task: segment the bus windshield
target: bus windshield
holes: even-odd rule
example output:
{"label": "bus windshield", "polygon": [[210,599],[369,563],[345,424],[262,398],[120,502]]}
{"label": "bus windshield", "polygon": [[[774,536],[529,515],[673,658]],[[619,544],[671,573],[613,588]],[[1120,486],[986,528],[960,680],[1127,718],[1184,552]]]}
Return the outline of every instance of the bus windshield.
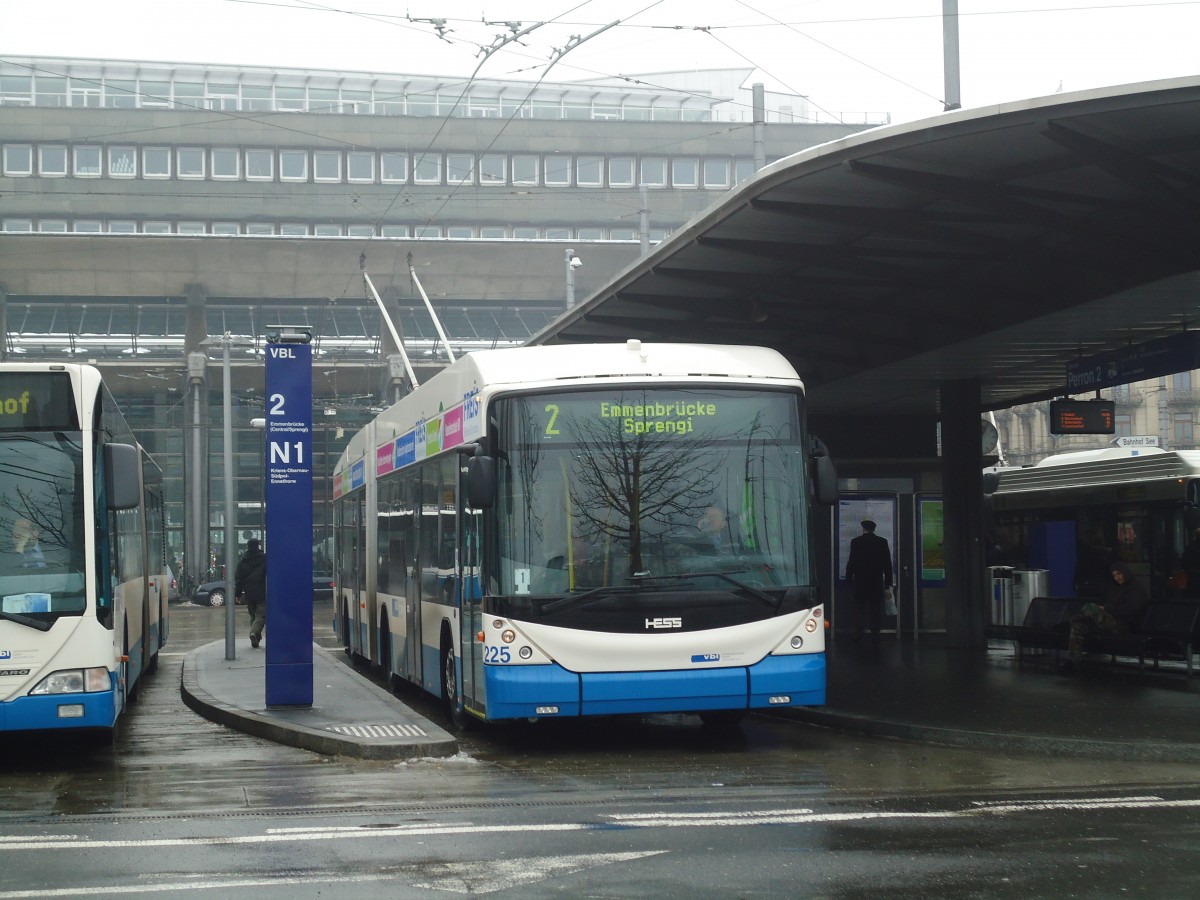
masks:
{"label": "bus windshield", "polygon": [[811,583],[807,527],[807,479],[800,421],[800,395],[792,392],[698,388],[617,388],[502,398],[495,405],[499,490],[495,509],[499,564],[493,574],[498,592],[507,595],[559,596],[606,587],[678,588],[683,577],[706,589],[779,589]]}
{"label": "bus windshield", "polygon": [[83,497],[81,434],[77,432],[42,432],[30,433],[0,433],[0,619],[44,624],[62,615],[80,615],[86,608],[82,519]]}

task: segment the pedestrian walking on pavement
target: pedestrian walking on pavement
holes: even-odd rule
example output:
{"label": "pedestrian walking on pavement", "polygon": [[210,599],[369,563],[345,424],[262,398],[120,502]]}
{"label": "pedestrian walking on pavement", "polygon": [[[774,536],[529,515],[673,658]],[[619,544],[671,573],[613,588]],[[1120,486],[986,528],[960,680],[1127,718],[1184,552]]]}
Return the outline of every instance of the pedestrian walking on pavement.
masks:
{"label": "pedestrian walking on pavement", "polygon": [[266,622],[266,590],[267,562],[265,553],[261,549],[261,542],[256,538],[251,538],[247,543],[247,549],[237,566],[235,574],[235,598],[244,602],[251,619],[250,638],[251,648],[258,648]]}
{"label": "pedestrian walking on pavement", "polygon": [[873,639],[877,640],[882,626],[884,590],[893,587],[893,571],[890,547],[886,539],[876,534],[876,523],[871,520],[864,520],[860,523],[864,533],[850,541],[850,553],[846,570],[846,579],[852,585],[857,617],[854,632],[856,640],[861,638],[864,620],[870,629]]}

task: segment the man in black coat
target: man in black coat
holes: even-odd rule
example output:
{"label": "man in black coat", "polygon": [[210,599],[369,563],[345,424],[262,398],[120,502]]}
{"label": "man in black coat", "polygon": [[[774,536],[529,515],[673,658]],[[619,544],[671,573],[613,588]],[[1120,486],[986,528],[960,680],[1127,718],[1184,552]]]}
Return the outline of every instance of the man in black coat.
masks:
{"label": "man in black coat", "polygon": [[855,636],[861,638],[863,622],[865,618],[874,639],[878,638],[882,626],[884,589],[893,587],[893,572],[891,552],[887,540],[875,534],[876,522],[864,519],[861,523],[863,534],[851,540],[845,578],[852,585],[856,609]]}
{"label": "man in black coat", "polygon": [[252,648],[257,648],[260,644],[266,620],[266,557],[261,548],[260,540],[252,537],[247,543],[247,550],[235,570],[235,592],[236,598],[244,601],[251,619],[250,641]]}

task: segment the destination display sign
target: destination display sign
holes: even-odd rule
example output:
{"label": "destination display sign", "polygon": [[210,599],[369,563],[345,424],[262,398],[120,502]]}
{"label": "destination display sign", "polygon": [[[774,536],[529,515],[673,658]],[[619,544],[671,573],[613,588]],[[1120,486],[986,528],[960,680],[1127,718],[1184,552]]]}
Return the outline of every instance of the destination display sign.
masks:
{"label": "destination display sign", "polygon": [[41,430],[74,431],[79,430],[70,376],[67,372],[0,372],[0,431],[28,431]]}
{"label": "destination display sign", "polygon": [[1090,401],[1064,400],[1055,400],[1050,403],[1050,433],[1054,435],[1081,434],[1115,434],[1115,405],[1113,401],[1096,400]]}
{"label": "destination display sign", "polygon": [[739,439],[753,435],[761,439],[769,434],[785,440],[798,434],[794,426],[795,398],[787,394],[710,390],[664,390],[655,391],[587,392],[520,398],[526,410],[516,418],[527,426],[525,440],[538,443],[580,442],[647,437],[693,442],[721,438]]}
{"label": "destination display sign", "polygon": [[1140,344],[1127,346],[1110,352],[1067,362],[1065,388],[1067,393],[1076,393],[1140,381],[1146,379],[1200,368],[1200,332],[1185,332]]}

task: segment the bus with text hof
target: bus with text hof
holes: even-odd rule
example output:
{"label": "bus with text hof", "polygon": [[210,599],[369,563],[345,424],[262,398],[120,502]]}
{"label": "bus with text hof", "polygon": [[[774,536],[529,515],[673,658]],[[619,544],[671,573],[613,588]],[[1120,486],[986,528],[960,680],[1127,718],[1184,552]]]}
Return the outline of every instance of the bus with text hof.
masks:
{"label": "bus with text hof", "polygon": [[142,450],[94,366],[0,363],[0,732],[87,729],[108,740],[115,739],[122,710],[135,695],[141,675],[154,671],[167,634],[169,590],[160,470]]}
{"label": "bus with text hof", "polygon": [[627,343],[512,348],[469,353],[386,410],[353,437],[335,468],[335,627],[350,656],[364,658],[395,682],[409,681],[442,698],[456,726],[475,720],[533,719],[621,713],[696,712],[708,723],[737,721],[749,710],[825,703],[825,624],[810,539],[810,504],[835,500],[836,474],[823,445],[806,433],[803,382],[776,351],[753,347],[653,344]]}

